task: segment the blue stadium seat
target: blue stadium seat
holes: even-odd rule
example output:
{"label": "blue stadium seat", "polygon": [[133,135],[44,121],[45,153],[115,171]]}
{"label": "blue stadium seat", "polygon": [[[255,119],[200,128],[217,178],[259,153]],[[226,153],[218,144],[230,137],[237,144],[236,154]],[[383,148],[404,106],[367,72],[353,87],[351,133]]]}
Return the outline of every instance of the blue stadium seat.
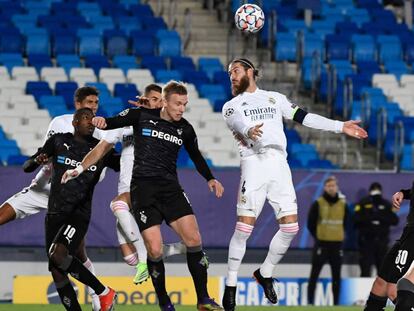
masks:
{"label": "blue stadium seat", "polygon": [[386,73],[390,73],[395,74],[398,80],[400,79],[401,75],[405,74],[410,73],[410,72],[405,62],[401,60],[389,60],[384,63],[384,68]]}
{"label": "blue stadium seat", "polygon": [[[161,17],[141,16],[142,23],[143,27],[144,30],[148,30],[153,32],[155,34],[158,30],[163,29],[167,29],[167,26],[163,18]],[[135,16],[140,16],[138,15],[137,15]]]}
{"label": "blue stadium seat", "polygon": [[62,32],[58,31],[60,32],[55,32],[52,36],[52,55],[55,56],[61,54],[76,54],[77,39],[75,35],[66,31]]}
{"label": "blue stadium seat", "polygon": [[291,147],[290,153],[292,157],[299,159],[301,162],[303,166],[307,166],[309,162],[310,161],[319,159],[318,153],[317,153],[315,145],[311,144],[293,143]]}
{"label": "blue stadium seat", "polygon": [[75,68],[82,67],[79,56],[75,54],[58,54],[56,58],[57,64],[58,66],[63,67],[68,75],[69,75],[70,71],[70,69]]}
{"label": "blue stadium seat", "polygon": [[160,38],[158,42],[158,53],[160,56],[169,57],[173,57],[180,56],[181,54],[181,42],[180,38],[170,37],[166,37],[164,38]]}
{"label": "blue stadium seat", "polygon": [[74,99],[73,101],[73,96],[78,86],[76,82],[56,82],[55,87],[55,93],[56,95],[60,95],[64,97],[66,105],[69,108],[73,106]]}
{"label": "blue stadium seat", "polygon": [[402,58],[402,46],[398,36],[394,35],[381,35],[377,36],[377,41],[379,53],[379,60],[383,63],[390,60],[401,60]]}
{"label": "blue stadium seat", "polygon": [[411,144],[409,145],[404,145],[402,153],[401,164],[401,169],[404,170],[413,170],[414,168],[414,162],[413,153],[414,153],[412,145]]}
{"label": "blue stadium seat", "polygon": [[0,53],[0,64],[6,66],[10,74],[11,72],[13,67],[18,66],[24,66],[24,61],[22,55],[18,53]]}
{"label": "blue stadium seat", "polygon": [[323,60],[325,59],[324,50],[324,40],[319,37],[321,36],[314,34],[306,34],[305,36],[304,34],[303,47],[303,53],[302,57],[305,58],[310,58],[314,57]]}
{"label": "blue stadium seat", "polygon": [[4,28],[0,29],[1,36],[0,37],[0,52],[5,53],[23,53],[24,45],[24,41],[22,36],[18,30],[14,28]]}
{"label": "blue stadium seat", "polygon": [[195,65],[192,59],[193,58],[188,57],[176,56],[170,58],[170,63],[171,69],[176,70],[196,70]]}
{"label": "blue stadium seat", "polygon": [[309,160],[306,166],[307,166],[307,168],[327,169],[331,170],[332,169],[338,169],[339,167],[333,164],[332,163],[331,161],[324,159],[313,159]]}
{"label": "blue stadium seat", "polygon": [[361,61],[370,61],[375,60],[377,59],[376,54],[376,48],[375,44],[374,39],[372,36],[368,35],[352,35],[351,39],[353,46],[353,60],[354,62]]}
{"label": "blue stadium seat", "polygon": [[141,66],[150,70],[152,72],[153,76],[157,70],[166,70],[167,68],[164,58],[160,56],[143,56],[141,62]]}
{"label": "blue stadium seat", "polygon": [[150,6],[146,4],[134,4],[129,6],[129,10],[133,16],[153,16],[153,12]]}
{"label": "blue stadium seat", "polygon": [[183,81],[185,82],[194,84],[198,90],[200,89],[201,85],[210,83],[210,80],[206,73],[202,71],[197,71],[193,70],[189,69],[191,70],[181,70],[182,75],[183,77]]}
{"label": "blue stadium seat", "polygon": [[121,100],[121,111],[125,106],[125,108],[129,108],[128,100],[135,100],[137,95],[140,95],[140,93],[136,87],[136,86],[137,85],[128,83],[129,84],[117,83],[114,86],[114,97],[120,98]]}
{"label": "blue stadium seat", "polygon": [[59,95],[55,96],[51,95],[42,95],[37,102],[40,109],[49,109],[49,107],[58,106],[62,107],[66,107],[66,105],[64,97]]}
{"label": "blue stadium seat", "polygon": [[89,82],[85,84],[88,86],[92,86],[98,89],[99,93],[99,97],[102,98],[111,97],[111,94],[106,84],[101,82]]}
{"label": "blue stadium seat", "polygon": [[143,56],[154,55],[155,51],[155,40],[154,36],[150,32],[138,30],[135,30],[131,31],[130,36],[132,40],[132,54],[139,56]]}
{"label": "blue stadium seat", "polygon": [[79,56],[84,57],[92,55],[98,55],[103,53],[103,46],[102,37],[98,35],[96,36],[84,36],[79,38]]}
{"label": "blue stadium seat", "polygon": [[32,94],[35,98],[38,103],[39,101],[41,96],[48,95],[52,95],[52,91],[50,88],[48,83],[43,81],[28,81],[26,85],[26,93],[28,94]]}
{"label": "blue stadium seat", "polygon": [[42,67],[52,67],[53,65],[50,56],[47,54],[29,54],[28,57],[28,65],[31,66],[35,67],[38,73],[40,73]]}
{"label": "blue stadium seat", "polygon": [[3,161],[1,162],[6,163],[9,157],[13,155],[19,155],[21,154],[19,149],[15,140],[11,140],[5,139],[4,140],[0,140],[0,161]]}
{"label": "blue stadium seat", "polygon": [[111,67],[111,66],[108,59],[103,55],[99,54],[94,54],[96,55],[87,55],[85,58],[85,67],[89,67],[93,69],[95,73],[96,76],[99,76],[99,72],[101,68],[107,68]]}
{"label": "blue stadium seat", "polygon": [[214,104],[216,100],[224,100],[227,98],[226,93],[223,86],[219,84],[203,84],[199,87],[198,91],[200,96],[206,98],[210,101],[211,106],[214,108]]}
{"label": "blue stadium seat", "polygon": [[360,61],[356,63],[357,68],[357,72],[360,73],[365,74],[372,75],[376,73],[381,73],[381,68],[380,68],[378,63],[374,61]]}
{"label": "blue stadium seat", "polygon": [[350,44],[349,40],[346,36],[334,35],[328,35],[325,40],[326,44],[326,58],[328,61],[336,59],[350,60]]}
{"label": "blue stadium seat", "polygon": [[116,23],[117,28],[123,31],[128,35],[130,35],[132,31],[135,31],[142,30],[142,24],[140,20],[137,16],[121,16],[117,17],[114,17],[115,25]]}
{"label": "blue stadium seat", "polygon": [[[111,116],[115,115],[122,111],[125,107],[126,106],[123,102],[123,99],[119,97],[108,97],[110,98],[105,98],[100,105],[100,108],[106,115]],[[102,113],[97,114],[102,116]]]}
{"label": "blue stadium seat", "polygon": [[117,30],[112,30],[105,30],[104,33],[104,40],[106,55],[111,58],[116,55],[124,55],[128,54],[128,39],[126,35],[123,31]]}
{"label": "blue stadium seat", "polygon": [[295,36],[294,36],[290,33],[278,33],[276,37],[276,43],[274,47],[274,53],[276,61],[296,61],[297,54],[297,44]]}
{"label": "blue stadium seat", "polygon": [[128,70],[131,69],[135,69],[139,67],[139,66],[136,60],[135,56],[129,55],[115,55],[112,61],[114,66],[114,67],[121,68],[124,72],[126,76]]}
{"label": "blue stadium seat", "polygon": [[159,70],[155,71],[155,78],[156,82],[161,83],[166,83],[171,80],[181,81],[182,80],[182,76],[180,72],[176,70]]}

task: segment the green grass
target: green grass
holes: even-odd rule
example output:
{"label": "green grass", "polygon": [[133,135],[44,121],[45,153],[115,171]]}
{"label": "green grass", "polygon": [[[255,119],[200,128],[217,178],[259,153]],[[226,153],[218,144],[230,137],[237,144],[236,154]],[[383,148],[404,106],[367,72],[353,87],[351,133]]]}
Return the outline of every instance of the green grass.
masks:
{"label": "green grass", "polygon": [[[64,310],[63,306],[57,305],[22,305],[4,304],[0,304],[0,311],[60,311]],[[329,310],[340,311],[361,311],[363,307],[295,307],[289,307],[277,306],[277,311],[297,311],[301,310],[305,311],[319,311],[317,310],[325,311]],[[115,307],[115,311],[135,311],[139,309],[141,311],[157,311],[160,309],[156,306],[132,305],[119,305]],[[267,311],[275,309],[271,308],[265,306],[263,307],[237,307],[237,310],[244,311]],[[189,311],[196,309],[192,306],[176,306],[177,311]],[[82,310],[90,310],[90,306],[83,306]]]}

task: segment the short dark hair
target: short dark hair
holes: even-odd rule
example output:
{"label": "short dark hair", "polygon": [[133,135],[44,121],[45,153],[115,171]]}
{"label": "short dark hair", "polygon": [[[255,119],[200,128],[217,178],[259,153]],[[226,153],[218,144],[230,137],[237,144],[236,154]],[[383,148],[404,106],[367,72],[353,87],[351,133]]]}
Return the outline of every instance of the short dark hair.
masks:
{"label": "short dark hair", "polygon": [[324,182],[324,186],[325,185],[330,182],[333,181],[337,182],[337,178],[336,177],[332,175],[333,176],[329,176]]}
{"label": "short dark hair", "polygon": [[74,101],[77,102],[81,102],[88,96],[92,95],[99,96],[99,92],[98,89],[92,86],[83,86],[85,87],[81,87],[76,90],[74,96]]}
{"label": "short dark hair", "polygon": [[165,99],[167,99],[173,94],[186,95],[188,94],[186,86],[183,83],[172,80],[171,80],[164,86],[162,90],[162,94]]}
{"label": "short dark hair", "polygon": [[93,111],[89,108],[81,108],[77,110],[76,110],[74,114],[73,119],[74,121],[79,119],[79,118],[85,114],[90,114],[94,115]]}
{"label": "short dark hair", "polygon": [[145,87],[144,93],[146,96],[152,91],[159,92],[157,93],[162,93],[162,89],[159,85],[155,84],[150,84]]}
{"label": "short dark hair", "polygon": [[245,58],[236,58],[230,63],[229,68],[232,64],[237,63],[241,64],[246,71],[249,69],[251,69],[253,70],[253,74],[255,78],[258,77],[259,72],[255,67],[253,63],[249,60]]}
{"label": "short dark hair", "polygon": [[377,182],[374,182],[370,185],[369,190],[370,191],[377,190],[382,191],[382,186],[381,184]]}

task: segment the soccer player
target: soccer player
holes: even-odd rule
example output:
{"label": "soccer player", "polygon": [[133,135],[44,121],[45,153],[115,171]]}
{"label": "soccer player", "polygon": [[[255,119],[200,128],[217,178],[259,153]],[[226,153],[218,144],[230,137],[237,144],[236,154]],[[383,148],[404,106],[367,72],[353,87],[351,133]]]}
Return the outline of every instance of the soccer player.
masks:
{"label": "soccer player", "polygon": [[75,255],[87,231],[90,221],[93,190],[105,165],[119,171],[119,157],[115,157],[112,151],[104,159],[93,166],[79,178],[64,185],[61,184],[62,175],[70,167],[76,167],[83,158],[99,141],[92,136],[95,128],[92,124],[94,113],[90,108],[81,108],[75,112],[72,123],[75,129],[75,133],[60,133],[52,135],[38,152],[25,162],[24,167],[25,172],[33,172],[42,162],[43,157],[52,158],[53,173],[51,177],[51,186],[47,212],[45,222],[46,248],[49,259],[49,268],[51,272],[60,298],[66,310],[82,310],[77,300],[75,291],[68,278],[68,273],[84,284],[92,288],[99,297],[100,301],[101,311],[112,310],[116,295],[114,290],[103,285],[81,262]]}
{"label": "soccer player", "polygon": [[283,131],[283,118],[290,119],[309,127],[338,133],[342,132],[352,137],[361,138],[367,138],[367,132],[357,125],[357,121],[342,122],[329,119],[312,113],[308,113],[289,101],[283,94],[259,89],[256,84],[256,79],[258,72],[252,63],[248,59],[239,58],[231,62],[228,69],[231,82],[232,93],[235,97],[223,106],[223,116],[227,125],[239,141],[239,149],[241,157],[241,178],[237,206],[237,221],[234,233],[230,241],[228,259],[228,271],[223,299],[223,307],[227,310],[234,310],[236,303],[237,274],[246,250],[246,242],[253,230],[257,218],[260,214],[266,198],[274,210],[275,216],[279,223],[279,230],[272,239],[266,259],[259,269],[254,272],[254,277],[263,288],[266,296],[271,303],[277,303],[277,296],[273,287],[272,273],[276,265],[282,258],[299,229],[297,214],[297,203],[290,170],[286,158],[286,137]]}
{"label": "soccer player", "polygon": [[[85,158],[82,162],[82,167],[89,167],[94,164],[113,148],[114,144],[122,141],[121,167],[118,185],[118,196],[113,199],[111,203],[111,209],[117,219],[117,234],[124,260],[128,264],[136,267],[137,272],[133,280],[135,284],[139,284],[145,281],[149,278],[147,263],[147,251],[137,224],[130,211],[130,186],[134,157],[133,130],[131,126],[106,132],[103,138],[98,144]],[[150,84],[145,88],[144,95],[136,102],[130,101],[131,104],[152,109],[162,107],[161,92],[161,87],[155,84]],[[164,245],[163,253],[164,257],[185,252],[185,245],[179,242],[171,244]],[[74,170],[70,170],[62,176],[65,183],[68,174],[75,174]]]}
{"label": "soccer player", "polygon": [[[384,310],[388,298],[395,303],[400,304],[396,309],[412,311],[410,308],[402,308],[408,304],[413,305],[414,287],[412,283],[414,281],[413,274],[413,270],[410,266],[414,259],[414,210],[413,189],[405,189],[395,193],[392,198],[392,203],[394,208],[399,209],[403,200],[410,199],[410,207],[405,226],[401,236],[394,244],[384,257],[381,267],[375,280],[372,286],[371,291],[364,309],[366,311],[375,311]],[[397,285],[399,296],[397,300]]]}
{"label": "soccer player", "polygon": [[[0,208],[0,226],[16,219],[21,219],[38,213],[42,210],[46,210],[48,202],[50,187],[51,165],[44,165],[28,187],[26,187],[20,192],[14,195],[4,202]],[[85,86],[77,89],[74,95],[74,105],[76,110],[83,108],[90,108],[95,114],[98,109],[99,101],[97,88]],[[54,118],[49,125],[44,141],[56,133],[73,133],[74,129],[72,124],[73,114],[66,114]],[[91,272],[94,273],[94,268],[91,261],[87,256],[83,241],[82,242],[79,251],[76,255]],[[87,291],[91,294],[93,310],[97,311],[100,310],[99,299],[89,287]],[[97,128],[93,134],[97,139],[101,139],[104,133]],[[44,161],[40,164],[46,164],[49,160],[45,157],[39,157],[38,161]]]}
{"label": "soccer player", "polygon": [[[162,241],[160,226],[164,220],[180,237],[187,248],[187,265],[194,281],[198,302],[196,307],[200,310],[223,310],[209,295],[207,289],[207,269],[208,263],[202,248],[201,238],[196,219],[188,198],[178,182],[176,167],[179,149],[184,145],[195,165],[198,172],[207,180],[210,191],[215,191],[216,197],[221,197],[224,190],[220,182],[214,178],[197,145],[197,137],[191,124],[183,118],[188,100],[187,89],[182,83],[171,81],[163,89],[163,109],[128,109],[111,118],[94,118],[94,125],[102,129],[110,129],[133,126],[134,134],[134,165],[131,182],[131,194],[132,212],[138,224],[148,252],[148,267],[161,309],[166,310],[175,310],[166,291]],[[87,168],[81,165],[76,168],[79,174]]]}

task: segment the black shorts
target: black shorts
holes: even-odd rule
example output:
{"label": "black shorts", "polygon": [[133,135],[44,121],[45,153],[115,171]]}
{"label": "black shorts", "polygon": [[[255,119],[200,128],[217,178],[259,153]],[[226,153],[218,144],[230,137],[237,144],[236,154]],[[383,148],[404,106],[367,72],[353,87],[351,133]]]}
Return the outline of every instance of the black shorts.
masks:
{"label": "black shorts", "polygon": [[74,214],[47,214],[45,220],[46,251],[49,257],[49,252],[52,245],[57,243],[64,244],[68,249],[70,254],[74,255],[78,250],[79,246],[81,242],[85,236],[89,225],[89,218],[85,218],[84,215]]}
{"label": "black shorts", "polygon": [[177,181],[167,180],[144,180],[133,180],[131,183],[131,193],[132,212],[135,218],[141,232],[150,227],[161,224],[165,220],[167,224],[168,224],[184,216],[194,214],[190,203],[185,193]]}
{"label": "black shorts", "polygon": [[414,258],[414,227],[405,227],[400,239],[397,240],[392,247],[386,254],[381,266],[378,276],[385,280],[386,282],[395,284],[407,271],[411,264]]}

